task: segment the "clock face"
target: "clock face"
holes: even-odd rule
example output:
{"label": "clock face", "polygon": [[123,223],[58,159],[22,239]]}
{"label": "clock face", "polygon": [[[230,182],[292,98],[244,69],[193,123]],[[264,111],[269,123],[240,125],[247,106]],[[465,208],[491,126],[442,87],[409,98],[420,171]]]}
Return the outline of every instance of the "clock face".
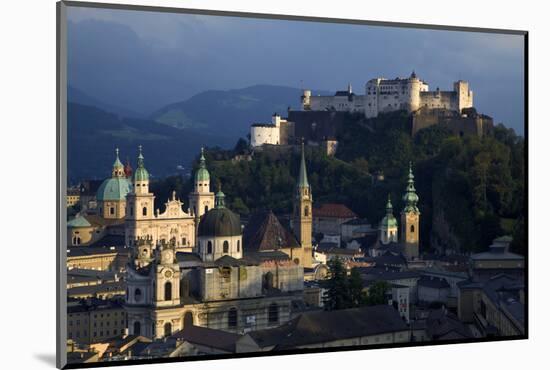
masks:
{"label": "clock face", "polygon": [[172,275],[172,271],[168,270],[164,272],[164,274],[166,278],[170,278]]}

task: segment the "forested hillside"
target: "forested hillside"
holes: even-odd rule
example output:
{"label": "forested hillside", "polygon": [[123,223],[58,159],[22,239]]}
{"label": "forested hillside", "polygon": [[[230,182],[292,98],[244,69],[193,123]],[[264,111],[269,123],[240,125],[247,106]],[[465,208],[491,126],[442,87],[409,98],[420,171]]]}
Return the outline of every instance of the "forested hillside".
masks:
{"label": "forested hillside", "polygon": [[[514,235],[513,249],[521,253],[525,252],[524,242],[524,139],[500,124],[485,138],[471,136],[458,137],[439,127],[433,127],[422,130],[413,138],[410,134],[410,116],[404,112],[395,112],[367,120],[353,114],[338,134],[339,146],[335,157],[327,157],[314,147],[308,147],[306,154],[309,177],[315,203],[328,202],[341,202],[376,225],[383,216],[387,195],[391,192],[395,216],[399,215],[409,161],[413,164],[421,214],[421,247],[425,252],[434,248],[451,249],[460,252],[485,250],[492,239],[503,234]],[[208,150],[206,155],[213,186],[220,180],[230,208],[244,215],[258,208],[270,208],[279,213],[290,213],[299,161],[299,153],[255,153],[253,161],[231,161],[236,151],[242,151],[244,144],[241,140],[235,151]],[[159,199],[164,202],[172,188],[185,195],[191,188],[191,180],[173,177],[155,184],[153,189],[160,194]]]}

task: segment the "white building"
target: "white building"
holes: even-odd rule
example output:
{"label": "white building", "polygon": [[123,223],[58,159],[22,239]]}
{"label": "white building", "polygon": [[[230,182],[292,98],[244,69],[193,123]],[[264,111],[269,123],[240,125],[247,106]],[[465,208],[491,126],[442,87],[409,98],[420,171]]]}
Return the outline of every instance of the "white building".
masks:
{"label": "white building", "polygon": [[312,96],[311,90],[304,90],[302,98],[302,110],[322,111],[327,110],[357,112],[363,112],[367,118],[375,117],[380,113],[401,110],[412,112],[424,107],[430,109],[436,109],[441,108],[460,112],[465,108],[473,108],[473,93],[469,88],[468,82],[460,80],[453,83],[453,91],[442,91],[437,88],[434,92],[429,91],[429,85],[417,77],[414,72],[407,78],[397,78],[393,79],[377,78],[369,80],[365,87],[365,95],[355,95],[349,84],[347,91],[337,91],[334,96]]}
{"label": "white building", "polygon": [[287,143],[288,139],[288,133],[289,129],[292,125],[292,123],[283,118],[278,114],[273,114],[271,123],[256,123],[251,125],[250,134],[251,147],[258,147],[265,144],[274,145],[282,145]]}

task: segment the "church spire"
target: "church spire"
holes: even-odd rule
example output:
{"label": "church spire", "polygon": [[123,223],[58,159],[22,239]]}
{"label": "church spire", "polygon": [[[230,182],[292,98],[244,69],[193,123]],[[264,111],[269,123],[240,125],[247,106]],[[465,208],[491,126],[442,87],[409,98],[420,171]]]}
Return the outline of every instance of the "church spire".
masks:
{"label": "church spire", "polygon": [[409,172],[407,178],[407,182],[406,191],[403,197],[403,199],[405,206],[403,212],[413,212],[418,213],[419,211],[417,205],[419,198],[417,194],[416,195],[416,190],[414,184],[414,175],[412,169],[412,164],[410,161],[409,166]]}
{"label": "church spire", "polygon": [[299,173],[298,186],[300,188],[309,188],[309,185],[307,177],[307,172],[305,160],[304,147],[304,142],[302,138],[301,151],[301,160]]}
{"label": "church spire", "polygon": [[120,160],[119,157],[119,147],[115,148],[115,156],[116,156],[112,169],[112,177],[122,177],[124,173],[124,166]]}
{"label": "church spire", "polygon": [[391,202],[391,194],[388,194],[388,199],[386,205],[386,214],[389,216],[393,216],[393,206]]}
{"label": "church spire", "polygon": [[144,157],[142,153],[142,147],[140,144],[138,148],[139,149],[139,153],[137,162],[138,166],[138,167],[135,172],[134,177],[134,181],[137,182],[143,181],[147,181],[149,180],[149,176],[148,172],[145,168],[144,163]]}
{"label": "church spire", "polygon": [[221,190],[221,184],[222,183],[218,182],[218,191],[215,196],[215,208],[218,209],[225,208],[225,195]]}

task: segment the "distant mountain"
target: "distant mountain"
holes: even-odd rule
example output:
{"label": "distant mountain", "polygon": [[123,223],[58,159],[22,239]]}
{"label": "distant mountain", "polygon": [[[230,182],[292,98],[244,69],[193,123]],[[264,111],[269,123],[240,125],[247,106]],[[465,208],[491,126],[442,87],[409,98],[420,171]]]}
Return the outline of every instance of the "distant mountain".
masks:
{"label": "distant mountain", "polygon": [[[194,128],[206,132],[214,133],[234,138],[243,137],[248,134],[250,125],[255,122],[270,122],[273,113],[278,113],[285,117],[289,107],[298,108],[300,104],[301,90],[297,88],[268,85],[256,85],[250,87],[225,91],[211,90],[200,93],[184,101],[171,104],[164,107],[153,113],[150,118],[159,123],[179,128]],[[330,94],[326,92],[315,91],[314,94]]]}
{"label": "distant mountain", "polygon": [[191,129],[178,129],[168,126],[158,124],[152,121],[132,118],[123,118],[95,107],[73,103],[68,103],[68,164],[69,182],[75,182],[82,179],[103,178],[110,176],[111,167],[114,160],[114,148],[119,147],[121,159],[125,164],[127,157],[135,170],[138,145],[143,145],[146,166],[153,178],[157,178],[176,173],[189,172],[191,163],[203,145],[209,147],[219,146],[223,148],[233,147],[235,141],[226,137],[213,135]]}
{"label": "distant mountain", "polygon": [[75,103],[89,106],[93,106],[98,108],[107,112],[114,113],[120,116],[135,118],[143,118],[143,115],[125,108],[110,104],[106,103],[87,94],[79,89],[69,85],[67,88],[67,99],[69,103]]}

